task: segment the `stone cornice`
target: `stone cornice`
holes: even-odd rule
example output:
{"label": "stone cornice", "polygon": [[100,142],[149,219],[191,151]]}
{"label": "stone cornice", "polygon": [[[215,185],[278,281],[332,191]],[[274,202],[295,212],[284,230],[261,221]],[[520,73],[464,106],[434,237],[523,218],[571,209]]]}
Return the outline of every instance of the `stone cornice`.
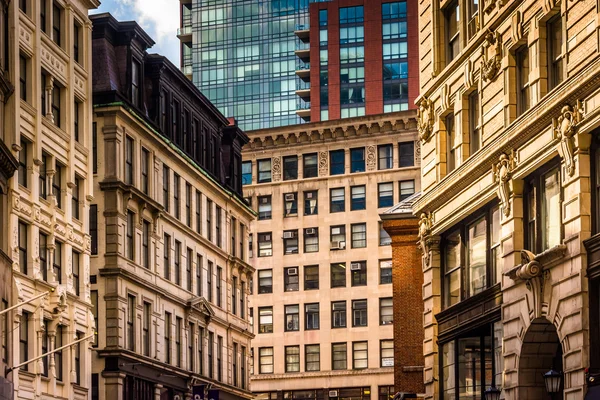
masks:
{"label": "stone cornice", "polygon": [[248,132],[250,141],[244,148],[244,152],[249,152],[260,149],[322,143],[334,142],[341,139],[358,138],[366,136],[375,136],[393,133],[407,132],[416,133],[417,129],[416,111],[411,110],[393,113],[365,116],[339,120],[323,121],[305,124],[273,128]]}
{"label": "stone cornice", "polygon": [[[552,119],[560,114],[561,108],[566,104],[575,104],[577,100],[583,100],[600,87],[600,59],[596,59],[576,75],[570,78],[543,98],[533,107],[518,118],[492,141],[488,143],[478,152],[453,171],[432,189],[424,193],[414,204],[413,211],[416,214],[422,211],[436,209],[467,187],[477,178],[488,172],[497,161],[501,153],[509,153],[525,143],[542,130],[552,126]],[[516,169],[520,168],[517,161]]]}

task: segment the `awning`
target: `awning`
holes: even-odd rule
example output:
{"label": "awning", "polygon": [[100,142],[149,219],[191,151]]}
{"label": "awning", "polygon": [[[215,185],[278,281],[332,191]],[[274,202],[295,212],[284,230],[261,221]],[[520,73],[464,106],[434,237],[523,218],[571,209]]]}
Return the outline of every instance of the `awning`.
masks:
{"label": "awning", "polygon": [[600,398],[600,385],[596,386],[592,386],[588,388],[588,391],[585,397],[585,400],[599,400]]}

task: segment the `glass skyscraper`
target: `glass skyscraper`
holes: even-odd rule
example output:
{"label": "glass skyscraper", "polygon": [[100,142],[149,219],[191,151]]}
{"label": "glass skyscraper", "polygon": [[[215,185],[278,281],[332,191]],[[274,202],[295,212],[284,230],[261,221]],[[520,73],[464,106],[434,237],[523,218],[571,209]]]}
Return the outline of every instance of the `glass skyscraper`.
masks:
{"label": "glass skyscraper", "polygon": [[308,23],[308,5],[314,0],[270,0],[266,1],[248,0],[182,0],[182,26],[178,34],[182,40],[182,69],[211,101],[228,117],[235,117],[242,129],[252,130],[301,123],[296,111],[309,108],[309,104],[296,95],[296,90],[308,89],[310,84],[299,79],[295,72],[301,62],[295,54],[296,50],[309,48],[293,32]]}

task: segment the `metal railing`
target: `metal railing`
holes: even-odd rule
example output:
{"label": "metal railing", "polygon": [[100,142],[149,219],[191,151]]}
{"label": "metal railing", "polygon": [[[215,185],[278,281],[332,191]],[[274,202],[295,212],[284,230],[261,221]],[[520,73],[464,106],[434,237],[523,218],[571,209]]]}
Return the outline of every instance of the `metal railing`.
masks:
{"label": "metal railing", "polygon": [[178,36],[183,35],[187,35],[192,33],[192,26],[190,25],[188,26],[184,26],[177,29],[177,34]]}

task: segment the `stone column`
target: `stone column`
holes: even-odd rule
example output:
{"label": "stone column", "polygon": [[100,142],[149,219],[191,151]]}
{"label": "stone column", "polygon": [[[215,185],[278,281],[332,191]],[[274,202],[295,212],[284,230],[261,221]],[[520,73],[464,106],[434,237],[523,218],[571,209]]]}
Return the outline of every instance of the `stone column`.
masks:
{"label": "stone column", "polygon": [[[104,382],[105,394],[104,398],[112,400],[129,400],[124,398],[123,391],[124,381],[126,377],[126,374],[122,372],[106,372],[105,370],[102,374],[104,378]],[[158,396],[154,396],[156,400],[160,400],[160,391]]]}

